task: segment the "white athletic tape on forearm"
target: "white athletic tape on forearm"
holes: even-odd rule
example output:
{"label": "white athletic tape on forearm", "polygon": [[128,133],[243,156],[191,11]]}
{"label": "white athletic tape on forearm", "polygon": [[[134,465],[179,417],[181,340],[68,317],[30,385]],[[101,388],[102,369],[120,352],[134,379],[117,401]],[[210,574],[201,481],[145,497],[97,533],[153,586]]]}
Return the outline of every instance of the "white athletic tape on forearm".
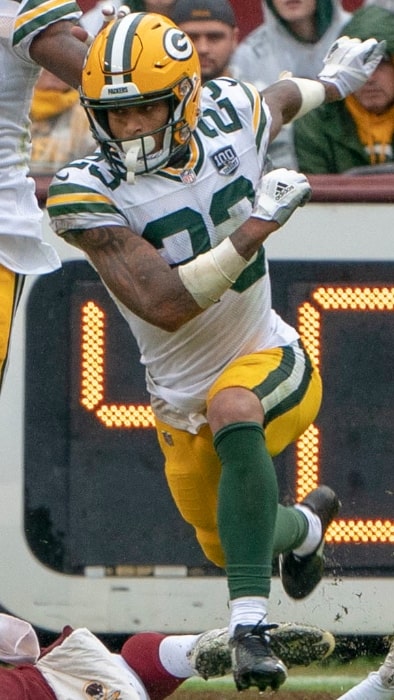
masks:
{"label": "white athletic tape on forearm", "polygon": [[219,245],[184,265],[178,267],[178,272],[183,284],[201,308],[205,309],[219,300],[221,296],[237,279],[248,263],[236,250],[230,239],[226,238]]}
{"label": "white athletic tape on forearm", "polygon": [[302,101],[300,109],[292,119],[290,123],[298,119],[319,106],[325,101],[325,88],[323,84],[318,81],[293,77],[286,78],[296,84],[301,94]]}

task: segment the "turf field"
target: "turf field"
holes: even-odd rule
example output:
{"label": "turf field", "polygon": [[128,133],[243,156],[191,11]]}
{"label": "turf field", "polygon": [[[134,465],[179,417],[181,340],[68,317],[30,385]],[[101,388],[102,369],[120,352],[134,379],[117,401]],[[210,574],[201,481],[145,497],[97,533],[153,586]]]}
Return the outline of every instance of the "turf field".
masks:
{"label": "turf field", "polygon": [[376,670],[382,661],[382,657],[375,657],[369,656],[343,663],[334,660],[306,668],[290,669],[288,680],[277,693],[267,691],[260,695],[256,689],[251,689],[240,694],[236,691],[231,677],[227,676],[223,678],[204,681],[197,679],[190,679],[181,686],[173,696],[174,700],[262,700],[266,697],[281,700],[335,700],[343,693],[366,676],[369,671]]}

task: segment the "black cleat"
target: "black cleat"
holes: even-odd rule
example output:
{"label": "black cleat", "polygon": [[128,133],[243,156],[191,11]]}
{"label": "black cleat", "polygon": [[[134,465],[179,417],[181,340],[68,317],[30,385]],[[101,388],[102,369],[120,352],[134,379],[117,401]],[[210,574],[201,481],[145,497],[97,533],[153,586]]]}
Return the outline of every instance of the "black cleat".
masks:
{"label": "black cleat", "polygon": [[[294,666],[305,666],[324,660],[335,650],[335,638],[331,633],[318,627],[294,622],[270,624],[270,645],[274,655],[279,657],[288,669]],[[223,676],[232,673],[232,666],[228,628],[210,630],[199,635],[192,648],[188,653],[188,659],[196,674],[205,679]]]}
{"label": "black cleat", "polygon": [[270,686],[275,691],[283,684],[287,677],[287,669],[283,662],[272,653],[270,646],[269,630],[277,626],[259,623],[255,625],[237,625],[234,634],[230,641],[233,675],[237,690],[241,691],[255,685],[261,692]]}
{"label": "black cleat", "polygon": [[323,554],[325,533],[328,527],[339,511],[341,504],[335,492],[327,486],[322,485],[307,495],[301,503],[307,507],[320,518],[322,526],[322,538],[320,544],[314,552],[304,557],[296,557],[293,552],[279,555],[279,572],[284,590],[292,599],[302,599],[309,595],[319,583],[324,573],[324,559]]}

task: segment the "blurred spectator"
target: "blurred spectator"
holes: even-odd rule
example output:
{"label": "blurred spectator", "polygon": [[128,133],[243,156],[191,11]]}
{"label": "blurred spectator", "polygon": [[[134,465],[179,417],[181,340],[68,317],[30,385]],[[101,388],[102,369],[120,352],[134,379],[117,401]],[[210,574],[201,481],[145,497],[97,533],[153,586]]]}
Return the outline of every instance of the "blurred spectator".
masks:
{"label": "blurred spectator", "polygon": [[[350,13],[344,11],[339,0],[299,0],[295,3],[288,0],[266,0],[264,7],[264,22],[241,42],[234,53],[230,64],[231,72],[236,78],[254,83],[260,91],[277,80],[283,71],[290,71],[298,77],[315,78],[322,67],[322,61],[328,49],[341,32],[342,27],[351,17]],[[269,151],[275,167],[297,167],[293,141],[292,124],[284,128],[273,143]]]}
{"label": "blurred spectator", "polygon": [[118,10],[120,6],[124,5],[128,7],[131,12],[152,12],[162,14],[169,17],[171,10],[174,5],[176,0],[99,0],[92,9],[84,13],[80,20],[80,24],[94,37],[101,28],[103,23],[103,16],[102,12],[103,8],[113,4],[114,9]]}
{"label": "blurred spectator", "polygon": [[69,161],[93,151],[96,147],[85,112],[79,102],[79,93],[49,71],[43,69],[40,74],[36,83],[30,110],[32,143],[32,150],[30,162],[30,172],[35,175],[52,174]]}
{"label": "blurred spectator", "polygon": [[362,39],[372,36],[379,40],[387,40],[387,57],[383,60],[364,86],[343,101],[321,107],[294,123],[296,151],[300,168],[309,173],[339,173],[364,166],[382,166],[389,163],[394,164],[394,13],[372,4],[355,11],[351,20],[343,29],[344,34]]}
{"label": "blurred spectator", "polygon": [[237,45],[239,32],[236,23],[235,15],[231,3],[227,0],[177,0],[174,8],[171,13],[171,19],[192,39],[200,59],[202,78],[203,82],[222,76],[229,75],[228,63]]}

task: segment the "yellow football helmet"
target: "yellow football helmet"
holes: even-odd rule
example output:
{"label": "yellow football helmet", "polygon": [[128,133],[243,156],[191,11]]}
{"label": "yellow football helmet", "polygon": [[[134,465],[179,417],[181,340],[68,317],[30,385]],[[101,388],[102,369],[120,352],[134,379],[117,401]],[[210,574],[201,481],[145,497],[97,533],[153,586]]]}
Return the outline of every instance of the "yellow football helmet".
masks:
{"label": "yellow football helmet", "polygon": [[[84,65],[80,92],[81,100],[89,119],[92,131],[111,167],[133,182],[135,173],[153,172],[175,160],[181,150],[185,148],[198,121],[201,87],[200,66],[197,52],[188,36],[169,19],[158,14],[142,13],[133,13],[111,22],[95,38],[89,49]],[[154,132],[145,133],[128,140],[114,138],[110,131],[108,121],[108,110],[151,104],[161,100],[168,100],[169,118],[166,124]],[[160,152],[152,152],[156,144],[151,134],[163,131],[163,145]]]}

